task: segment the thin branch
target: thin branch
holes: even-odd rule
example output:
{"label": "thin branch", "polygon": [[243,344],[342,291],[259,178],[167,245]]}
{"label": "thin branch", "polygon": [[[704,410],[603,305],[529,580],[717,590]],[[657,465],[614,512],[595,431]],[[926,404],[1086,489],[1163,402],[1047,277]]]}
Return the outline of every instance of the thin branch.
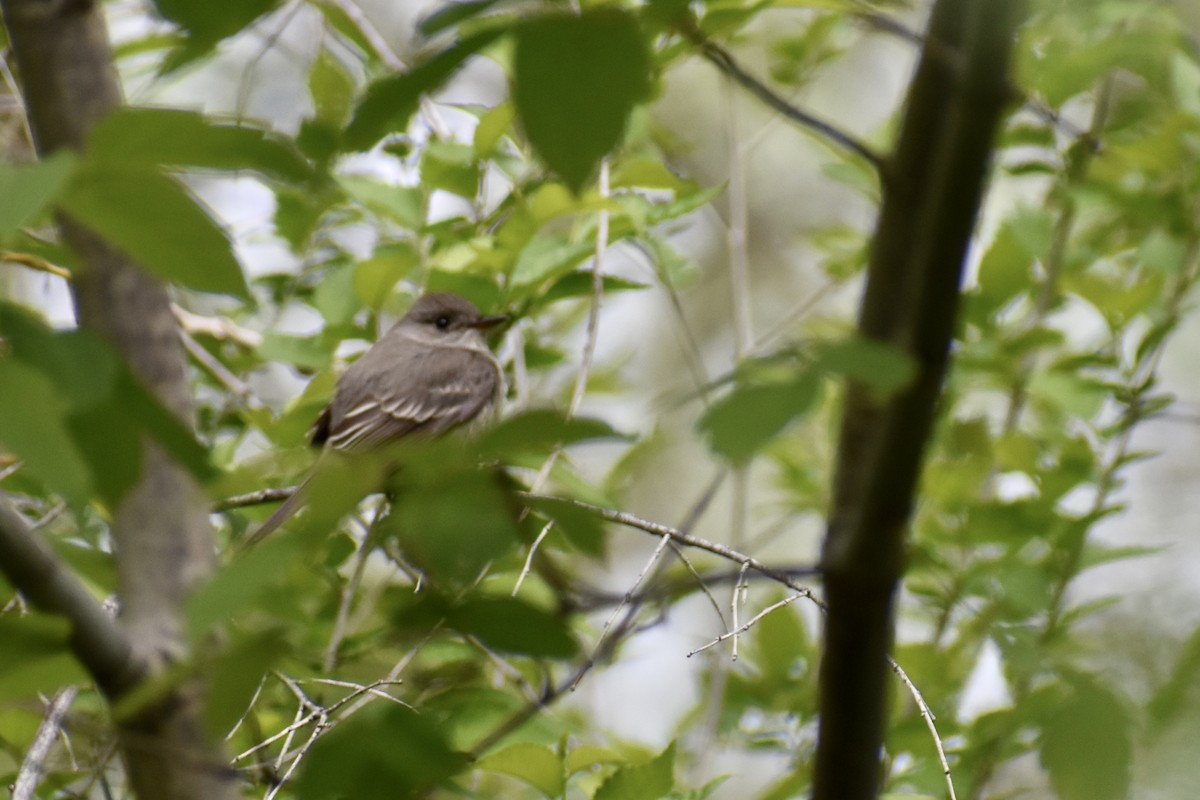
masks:
{"label": "thin branch", "polygon": [[72,628],[70,648],[109,696],[114,696],[133,686],[143,676],[143,666],[134,660],[132,647],[124,631],[81,582],[45,545],[24,519],[11,507],[6,497],[0,494],[0,569],[12,585],[24,594],[35,608],[66,617]]}
{"label": "thin branch", "polygon": [[793,105],[745,70],[729,52],[703,35],[694,25],[682,24],[679,31],[696,46],[703,57],[772,109],[801,126],[813,131],[836,146],[861,157],[873,166],[882,179],[887,175],[887,164],[883,158],[857,139],[833,125]]}
{"label": "thin branch", "polygon": [[[697,537],[667,525],[644,519],[628,512],[605,508],[577,500],[566,500],[573,506],[611,522],[647,532],[656,536],[668,538],[681,545],[704,550],[738,564],[747,564],[749,568],[805,595],[811,600],[822,605],[810,589],[798,583],[791,575],[725,545]],[[551,498],[529,492],[516,492],[517,497],[534,501],[550,499],[562,502],[563,498]]]}
{"label": "thin branch", "polygon": [[77,687],[66,687],[58,692],[51,702],[20,767],[12,791],[12,800],[33,800],[39,783],[45,772],[45,762],[49,755],[55,741],[63,729],[63,721],[78,692]]}
{"label": "thin branch", "polygon": [[[598,654],[603,646],[607,644],[607,637],[616,619],[625,608],[631,606],[631,599],[633,591],[640,585],[652,568],[658,561],[664,549],[670,541],[670,535],[663,535],[651,555],[620,603],[614,609],[603,626],[592,653],[588,660],[590,664],[596,663]],[[581,671],[577,676],[575,684],[572,685],[572,690],[576,688],[587,672]]]}
{"label": "thin branch", "polygon": [[[786,598],[771,605],[761,611],[748,621],[736,629],[720,635],[708,643],[687,653],[686,657],[690,658],[696,654],[706,650],[728,639],[733,638],[735,647],[739,635],[748,631],[763,618],[774,611],[787,605],[805,596],[798,593],[790,595]],[[741,589],[740,581],[735,587],[735,594]],[[732,659],[736,660],[737,654],[735,649]]]}
{"label": "thin branch", "polygon": [[946,757],[942,740],[936,726],[935,716],[924,699],[922,694],[899,664],[893,659],[889,657],[888,662],[893,671],[900,679],[914,699],[920,714],[925,722],[934,742],[947,786],[949,800],[957,800],[950,767]]}
{"label": "thin branch", "polygon": [[213,506],[213,512],[221,512],[241,508],[283,501],[295,494],[300,486],[270,488],[244,494],[232,496],[216,502]]}
{"label": "thin branch", "polygon": [[36,255],[6,250],[0,252],[0,261],[8,262],[21,265],[33,270],[43,272],[62,279],[70,281],[72,276],[70,271]]}

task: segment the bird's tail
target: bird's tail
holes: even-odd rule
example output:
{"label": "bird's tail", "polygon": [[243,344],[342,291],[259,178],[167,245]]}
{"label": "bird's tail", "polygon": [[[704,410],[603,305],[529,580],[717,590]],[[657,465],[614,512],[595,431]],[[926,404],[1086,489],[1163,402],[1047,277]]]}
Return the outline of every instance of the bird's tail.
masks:
{"label": "bird's tail", "polygon": [[305,479],[296,489],[294,493],[286,499],[260,527],[243,540],[241,547],[246,549],[255,545],[285,523],[301,509],[307,500],[307,491],[309,480]]}

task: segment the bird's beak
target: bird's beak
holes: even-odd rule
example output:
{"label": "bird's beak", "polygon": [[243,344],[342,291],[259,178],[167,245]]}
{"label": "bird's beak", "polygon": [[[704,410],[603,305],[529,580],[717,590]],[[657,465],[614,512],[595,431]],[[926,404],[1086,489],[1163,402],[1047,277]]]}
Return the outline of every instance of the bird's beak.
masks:
{"label": "bird's beak", "polygon": [[482,330],[489,329],[509,320],[509,315],[495,315],[483,317],[475,321],[468,323],[468,327]]}

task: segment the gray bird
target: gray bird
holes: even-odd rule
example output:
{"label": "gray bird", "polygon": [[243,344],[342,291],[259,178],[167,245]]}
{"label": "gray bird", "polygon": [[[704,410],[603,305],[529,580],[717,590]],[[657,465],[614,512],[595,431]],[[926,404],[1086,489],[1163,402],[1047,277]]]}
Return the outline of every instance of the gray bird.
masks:
{"label": "gray bird", "polygon": [[[311,435],[312,444],[349,452],[369,450],[415,433],[433,436],[486,417],[498,406],[504,389],[501,367],[488,347],[484,331],[508,319],[503,316],[483,316],[471,302],[453,293],[429,293],[418,299],[405,316],[359,358],[338,380],[332,401],[319,415]],[[307,480],[244,542],[246,547],[260,541],[293,516],[305,503]]]}

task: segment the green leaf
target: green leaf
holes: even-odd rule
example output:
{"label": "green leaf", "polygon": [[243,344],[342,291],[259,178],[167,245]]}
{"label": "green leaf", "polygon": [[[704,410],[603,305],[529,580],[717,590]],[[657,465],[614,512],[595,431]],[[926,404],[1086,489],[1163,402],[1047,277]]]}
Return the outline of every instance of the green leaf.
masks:
{"label": "green leaf", "polygon": [[269,361],[279,361],[310,370],[319,370],[329,366],[331,359],[329,347],[320,336],[302,336],[283,334],[269,331],[264,337],[258,351],[260,357]]}
{"label": "green leaf", "polygon": [[125,107],[105,117],[89,137],[86,156],[89,168],[147,167],[152,166],[193,167],[225,171],[248,170],[288,182],[304,182],[315,178],[314,170],[288,139],[261,129],[213,122],[197,112],[176,109]]}
{"label": "green leaf", "polygon": [[244,279],[227,236],[191,194],[176,180],[152,169],[111,169],[89,168],[79,173],[60,202],[64,210],[161,277],[199,291],[230,294],[242,298],[250,297]]}
{"label": "green leaf", "polygon": [[371,257],[355,265],[353,283],[356,294],[368,308],[377,311],[384,306],[398,282],[409,274],[419,263],[419,256],[413,246],[406,242],[393,242],[379,246]]}
{"label": "green leaf", "polygon": [[478,769],[510,775],[525,781],[539,790],[548,797],[558,797],[562,795],[565,781],[563,773],[563,765],[558,755],[548,747],[530,743],[523,743],[513,745],[480,759],[475,765]]}
{"label": "green leaf", "polygon": [[461,67],[465,60],[491,43],[503,33],[503,29],[493,28],[472,34],[407,72],[386,78],[371,85],[343,134],[342,151],[366,150],[388,133],[406,130],[410,119],[417,110],[421,96],[438,88]]}
{"label": "green leaf", "polygon": [[858,336],[825,344],[820,348],[817,358],[818,367],[862,382],[870,388],[877,399],[881,401],[908,387],[916,376],[916,364],[913,358],[906,353],[891,345],[868,338]]}
{"label": "green leaf", "polygon": [[[547,289],[540,299],[539,305],[546,304],[568,298],[590,296],[593,290],[592,283],[593,279],[591,271],[581,270],[567,273]],[[602,279],[602,289],[605,294],[621,291],[648,289],[650,285],[613,276],[605,275]]]}
{"label": "green leaf", "polygon": [[27,469],[49,487],[77,505],[84,505],[91,496],[92,479],[85,460],[69,431],[67,422],[68,404],[55,389],[54,385],[40,372],[12,359],[0,360],[0,384],[4,389],[0,394],[0,446],[24,460]]}
{"label": "green leaf", "polygon": [[243,30],[276,5],[277,0],[155,0],[155,4],[163,17],[174,22],[187,32],[187,43],[169,58],[162,68],[165,73],[185,65],[207,54],[218,42]]}
{"label": "green leaf", "polygon": [[645,764],[620,768],[604,782],[594,796],[593,800],[656,800],[670,792],[674,785],[675,742],[674,742],[656,758]]}
{"label": "green leaf", "polygon": [[356,275],[356,268],[347,262],[335,265],[325,272],[313,293],[312,304],[321,314],[328,326],[341,326],[350,324],[356,314],[364,305],[355,289]]}
{"label": "green leaf", "polygon": [[428,37],[481,14],[497,2],[497,0],[456,0],[447,3],[444,7],[418,22],[418,31],[424,36]]}
{"label": "green leaf", "polygon": [[395,528],[407,558],[436,580],[456,585],[474,580],[487,563],[514,549],[517,542],[515,512],[499,482],[499,476],[474,467],[473,462],[457,443],[444,439],[434,443],[416,443],[398,450],[405,454],[396,481],[397,499],[385,525]]}
{"label": "green leaf", "polygon": [[473,136],[473,146],[475,158],[483,159],[493,154],[501,138],[508,133],[515,118],[515,110],[510,102],[504,102],[486,111],[481,117],[475,129]]}
{"label": "green leaf", "polygon": [[13,307],[0,306],[0,328],[9,338],[13,354],[26,365],[37,370],[52,382],[60,399],[70,407],[63,418],[76,446],[88,463],[96,491],[112,507],[137,480],[141,472],[141,436],[145,434],[158,441],[170,455],[203,482],[215,474],[206,449],[196,439],[191,429],[165,408],[120,359],[109,344],[88,331],[53,332]]}
{"label": "green leaf", "polygon": [[445,621],[452,628],[477,637],[488,646],[499,651],[539,657],[566,659],[578,652],[578,644],[563,619],[512,597],[474,597],[451,609]]}
{"label": "green leaf", "polygon": [[237,640],[217,657],[209,676],[205,707],[205,727],[211,737],[220,738],[229,732],[246,711],[264,676],[286,651],[286,643],[280,630],[273,629]]}
{"label": "green leaf", "polygon": [[1042,729],[1041,762],[1049,773],[1052,784],[1061,800],[1114,800],[1128,796],[1131,779],[1132,744],[1131,739],[1132,721],[1118,697],[1109,689],[1094,679],[1082,675],[1069,678],[1070,692],[1055,707]]}
{"label": "green leaf", "polygon": [[796,418],[809,410],[818,397],[819,383],[811,373],[805,373],[790,381],[778,383],[756,383],[740,384],[726,396],[711,406],[698,423],[699,430],[706,436],[713,451],[737,465],[745,464]]}
{"label": "green leaf", "polygon": [[339,183],[351,198],[374,212],[394,220],[409,229],[418,230],[424,226],[424,215],[421,192],[419,188],[388,185],[365,177],[347,176],[339,178]]}
{"label": "green leaf", "polygon": [[1159,734],[1194,708],[1199,696],[1195,689],[1200,683],[1200,626],[1192,632],[1177,655],[1169,676],[1154,692],[1147,704],[1147,718],[1152,732]]}
{"label": "green leaf", "polygon": [[400,704],[380,701],[342,722],[318,739],[307,756],[296,784],[296,796],[301,800],[329,800],[333,798],[356,798],[361,800],[418,797],[467,766],[466,759],[451,750],[443,733],[428,717]]}
{"label": "green leaf", "polygon": [[585,9],[579,15],[549,14],[530,19],[517,26],[513,70],[513,99],[521,124],[535,151],[578,194],[596,170],[600,161],[619,144],[634,107],[648,97],[651,87],[651,56],[634,15],[612,6]]}
{"label": "green leaf", "polygon": [[67,183],[76,162],[75,157],[67,151],[60,151],[42,161],[20,166],[0,163],[0,243],[9,241],[22,225],[34,218],[51,203]]}
{"label": "green leaf", "polygon": [[68,685],[88,683],[90,679],[71,653],[69,646],[71,626],[64,618],[33,612],[18,617],[11,615],[0,616],[0,641],[4,641],[4,647],[0,649],[0,700],[21,702],[40,692],[49,694]]}
{"label": "green leaf", "polygon": [[572,545],[588,555],[599,557],[605,555],[605,522],[591,512],[575,505],[568,499],[549,497],[525,499],[526,506],[554,521],[555,529],[561,532]]}
{"label": "green leaf", "polygon": [[565,446],[586,440],[624,438],[604,421],[588,418],[568,417],[558,411],[547,409],[535,409],[506,418],[488,431],[480,442],[480,449],[486,458],[511,458],[525,454],[544,455],[557,446]]}
{"label": "green leaf", "polygon": [[350,116],[355,85],[354,80],[341,61],[327,50],[322,49],[313,63],[308,80],[308,88],[314,104],[315,117],[322,122],[342,128],[348,121]]}
{"label": "green leaf", "polygon": [[474,151],[470,146],[451,142],[431,142],[421,150],[420,170],[423,184],[430,189],[439,189],[467,198],[473,198],[478,194],[480,175],[480,167],[474,160]]}
{"label": "green leaf", "polygon": [[595,251],[595,244],[586,241],[572,242],[563,237],[553,236],[543,236],[532,239],[520,252],[511,275],[511,282],[514,292],[530,288],[569,272]]}

